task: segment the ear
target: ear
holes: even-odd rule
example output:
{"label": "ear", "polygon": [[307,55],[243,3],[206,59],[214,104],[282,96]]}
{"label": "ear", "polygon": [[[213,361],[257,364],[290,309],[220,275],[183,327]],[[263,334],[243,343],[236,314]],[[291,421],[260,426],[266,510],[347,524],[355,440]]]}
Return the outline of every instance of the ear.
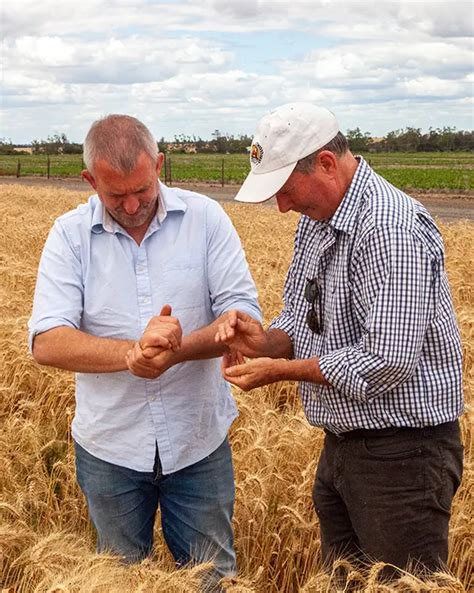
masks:
{"label": "ear", "polygon": [[97,189],[97,185],[95,179],[87,169],[84,169],[81,173],[81,177],[87,181],[88,181],[91,186],[96,190]]}
{"label": "ear", "polygon": [[156,172],[158,177],[160,176],[161,170],[163,166],[164,160],[164,154],[160,152],[158,155],[156,163]]}
{"label": "ear", "polygon": [[337,164],[338,164],[336,155],[332,151],[324,150],[317,155],[317,159],[316,166],[323,170],[327,174],[331,176],[335,175],[337,168]]}

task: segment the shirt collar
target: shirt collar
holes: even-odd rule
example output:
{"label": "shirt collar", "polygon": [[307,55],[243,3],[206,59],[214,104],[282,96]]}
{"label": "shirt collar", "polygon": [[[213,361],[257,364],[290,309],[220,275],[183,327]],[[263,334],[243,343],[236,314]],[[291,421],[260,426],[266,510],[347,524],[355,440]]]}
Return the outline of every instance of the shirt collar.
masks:
{"label": "shirt collar", "polygon": [[372,170],[368,164],[362,156],[356,156],[359,163],[351,183],[342,200],[338,208],[329,221],[329,225],[333,228],[350,234],[353,231],[357,221],[357,212],[359,208],[359,203],[366,186],[372,174]]}
{"label": "shirt collar", "polygon": [[[157,213],[149,225],[149,231],[155,230],[160,227],[170,212],[176,211],[185,212],[187,208],[186,203],[178,197],[176,190],[168,187],[158,180],[160,196],[159,196]],[[92,232],[96,233],[100,233],[104,231],[111,233],[121,232],[121,227],[112,217],[104,207],[99,197],[95,194],[96,202],[96,206],[93,211],[91,227]]]}

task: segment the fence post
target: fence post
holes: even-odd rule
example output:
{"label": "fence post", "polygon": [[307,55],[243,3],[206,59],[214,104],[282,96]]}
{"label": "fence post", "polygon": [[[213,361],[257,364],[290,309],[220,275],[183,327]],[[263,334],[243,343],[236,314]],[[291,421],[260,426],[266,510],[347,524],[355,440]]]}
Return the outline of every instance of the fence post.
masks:
{"label": "fence post", "polygon": [[47,159],[47,177],[49,180],[50,176],[50,157],[48,154]]}
{"label": "fence post", "polygon": [[172,183],[172,168],[171,157],[169,157],[168,164],[168,174],[169,178],[168,182],[171,187]]}
{"label": "fence post", "polygon": [[21,164],[20,159],[18,159],[16,175],[17,178],[20,177],[21,169]]}
{"label": "fence post", "polygon": [[221,186],[224,187],[224,158],[222,158],[221,171]]}
{"label": "fence post", "polygon": [[166,185],[168,177],[167,168],[167,156],[165,153],[164,158],[164,182]]}

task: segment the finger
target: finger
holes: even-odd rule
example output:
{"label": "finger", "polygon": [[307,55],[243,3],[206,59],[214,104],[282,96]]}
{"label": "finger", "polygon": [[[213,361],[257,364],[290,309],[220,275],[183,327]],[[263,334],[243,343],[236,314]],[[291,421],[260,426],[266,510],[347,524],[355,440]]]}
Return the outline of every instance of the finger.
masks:
{"label": "finger", "polygon": [[251,329],[253,324],[253,322],[249,316],[249,320],[240,319],[240,317],[237,321],[237,325],[236,326],[237,330],[243,333],[247,334],[251,333]]}
{"label": "finger", "polygon": [[222,364],[227,368],[235,366],[238,362],[236,358],[235,357],[235,353],[231,352],[226,352],[223,356],[222,360]]}
{"label": "finger", "polygon": [[164,304],[160,312],[160,316],[170,316],[172,311],[172,307],[168,304]]}
{"label": "finger", "polygon": [[154,329],[162,327],[163,325],[172,326],[178,328],[181,332],[181,326],[178,318],[171,316],[153,316],[149,321],[146,327],[146,330],[150,329]]}
{"label": "finger", "polygon": [[[143,351],[138,341],[136,342],[133,348],[128,352],[129,356],[128,360],[131,367],[135,369],[140,368],[150,368],[149,364],[150,356],[147,356],[147,352]],[[161,348],[160,351],[164,351]]]}
{"label": "finger", "polygon": [[147,330],[140,340],[140,344],[143,349],[159,347],[157,348],[170,349],[177,351],[181,345],[181,334],[177,334],[174,329],[162,328],[159,330]]}
{"label": "finger", "polygon": [[232,366],[241,365],[245,363],[245,360],[243,356],[240,351],[235,350],[231,350],[228,354],[230,364],[227,366]]}
{"label": "finger", "polygon": [[[226,340],[229,341],[235,338],[235,326],[230,325],[228,322],[224,325],[224,329]],[[236,322],[237,324],[237,319]]]}
{"label": "finger", "polygon": [[233,364],[232,366],[226,367],[225,372],[226,370],[226,374],[230,377],[237,377],[245,375],[247,375],[249,371],[248,366],[248,364],[239,364],[237,365]]}
{"label": "finger", "polygon": [[149,348],[158,348],[167,349],[171,347],[171,343],[169,339],[161,332],[157,331],[149,330],[140,338],[138,344],[142,351],[143,351]]}
{"label": "finger", "polygon": [[223,324],[219,324],[217,327],[216,333],[214,339],[216,343],[220,343],[224,341],[222,332]]}
{"label": "finger", "polygon": [[218,331],[216,335],[215,339],[217,343],[223,343],[225,344],[232,340],[235,336],[235,332],[226,322],[218,326]]}
{"label": "finger", "polygon": [[133,372],[133,370],[136,364],[136,360],[135,349],[136,345],[131,349],[127,352],[126,357],[127,367],[128,365],[129,370]]}
{"label": "finger", "polygon": [[146,359],[151,359],[157,356],[163,352],[170,349],[169,348],[169,347],[165,348],[155,347],[145,347],[141,352],[142,356]]}
{"label": "finger", "polygon": [[236,313],[237,314],[236,316],[238,321],[248,322],[252,322],[255,321],[249,314],[239,310],[237,310]]}
{"label": "finger", "polygon": [[[178,320],[173,321],[173,318],[161,317],[163,318],[154,318],[158,320],[167,320],[165,321],[155,321],[151,324],[148,325],[143,334],[141,342],[149,338],[150,342],[154,336],[162,336],[168,339],[172,336],[175,336],[177,341],[180,342],[182,337],[182,329]],[[150,343],[149,345],[154,345]]]}
{"label": "finger", "polygon": [[229,377],[226,375],[224,375],[224,379],[228,381],[228,382],[246,392],[253,388],[247,377]]}
{"label": "finger", "polygon": [[231,327],[235,327],[237,323],[239,311],[235,310],[230,310],[228,313],[226,321]]}
{"label": "finger", "polygon": [[155,377],[156,372],[154,368],[141,363],[135,358],[133,353],[131,353],[127,362],[130,372],[135,375],[140,377],[145,378],[151,379]]}

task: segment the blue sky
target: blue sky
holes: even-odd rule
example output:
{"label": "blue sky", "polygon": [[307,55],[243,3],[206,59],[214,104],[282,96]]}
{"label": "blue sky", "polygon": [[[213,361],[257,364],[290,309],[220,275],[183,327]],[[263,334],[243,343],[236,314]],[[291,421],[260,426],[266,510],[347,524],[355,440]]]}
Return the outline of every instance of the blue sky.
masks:
{"label": "blue sky", "polygon": [[377,137],[406,126],[421,128],[452,126],[462,129],[473,129],[473,3],[436,1],[364,2],[328,0],[271,1],[267,0],[80,0],[18,0],[2,4],[3,70],[0,136],[21,144],[59,132],[65,132],[71,140],[81,142],[93,120],[108,113],[129,113],[145,121],[157,138],[173,139],[175,135],[186,134],[209,138],[215,129],[228,134],[253,133],[259,119],[271,109],[286,102],[305,100],[329,107],[336,113],[343,131],[359,127]]}

